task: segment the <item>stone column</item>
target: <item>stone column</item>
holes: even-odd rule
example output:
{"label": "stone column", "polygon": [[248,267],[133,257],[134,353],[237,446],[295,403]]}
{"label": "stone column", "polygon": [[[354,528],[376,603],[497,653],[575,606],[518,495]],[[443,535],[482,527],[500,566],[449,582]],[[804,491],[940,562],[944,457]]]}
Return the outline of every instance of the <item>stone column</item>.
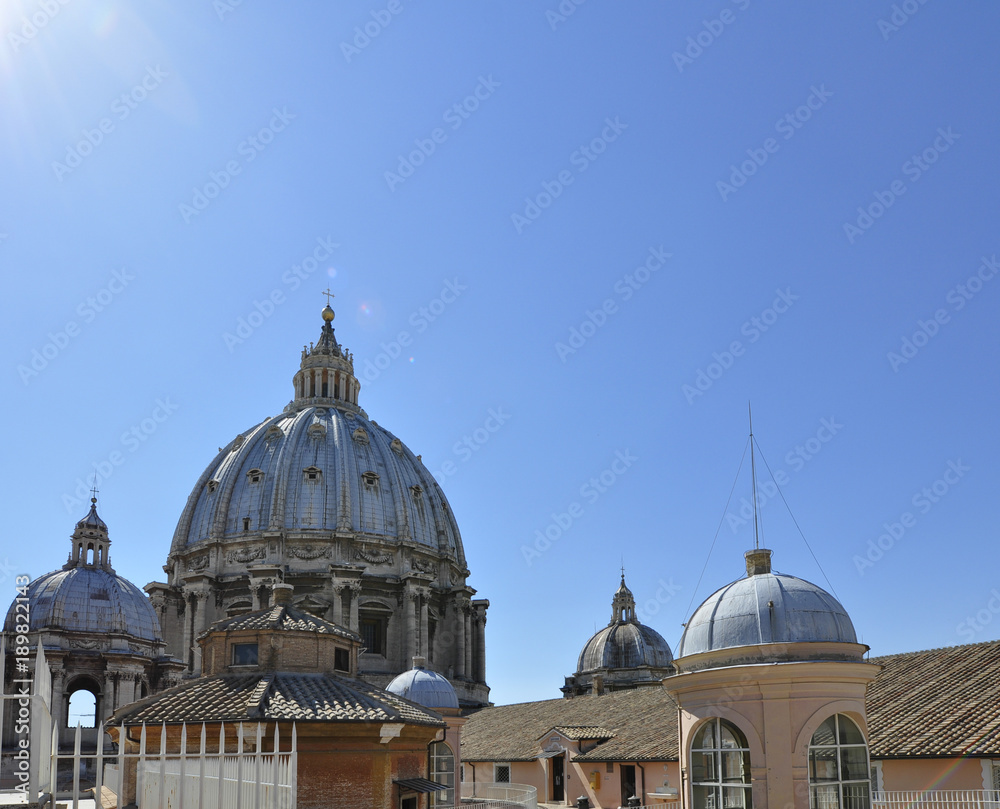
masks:
{"label": "stone column", "polygon": [[208,592],[202,591],[194,593],[192,622],[193,630],[191,639],[193,654],[193,672],[200,674],[202,670],[201,647],[197,642],[197,638],[206,628],[206,619]]}
{"label": "stone column", "polygon": [[418,592],[413,590],[405,590],[403,599],[404,621],[405,639],[403,669],[410,669],[413,657],[419,654],[417,640],[416,613],[419,596]]}
{"label": "stone column", "polygon": [[120,676],[119,672],[106,672],[104,677],[103,692],[99,720],[106,721],[110,718],[116,708],[117,698],[117,687],[120,680]]}
{"label": "stone column", "polygon": [[[64,694],[65,680],[65,674],[62,669],[58,669],[52,672],[52,684],[51,707],[54,731],[57,735],[62,727],[66,726],[67,718],[65,713],[67,702]],[[15,701],[7,701],[7,705],[16,705]]]}
{"label": "stone column", "polygon": [[472,610],[471,606],[465,606],[463,610],[464,617],[465,653],[465,669],[467,677],[471,680],[475,681],[475,673],[473,663],[474,640],[472,630]]}
{"label": "stone column", "polygon": [[466,643],[465,620],[463,605],[457,598],[453,605],[455,613],[455,618],[452,625],[453,626],[455,649],[455,677],[458,679],[465,679],[467,670],[466,667]]}
{"label": "stone column", "polygon": [[332,621],[336,624],[343,626],[343,594],[346,587],[343,585],[338,584],[333,586],[333,591],[334,595],[333,602],[333,614]]}
{"label": "stone column", "polygon": [[476,636],[475,641],[476,649],[475,672],[475,681],[480,683],[485,682],[485,670],[486,666],[485,651],[485,628],[486,620],[485,611],[478,611],[475,620],[475,628]]}
{"label": "stone column", "polygon": [[428,616],[428,594],[426,590],[420,590],[420,610],[418,631],[419,633],[419,653],[429,661],[432,656],[428,644],[429,639]]}
{"label": "stone column", "polygon": [[354,583],[350,585],[351,600],[350,611],[350,629],[355,632],[359,632],[359,619],[358,604],[360,595],[362,589],[360,583]]}

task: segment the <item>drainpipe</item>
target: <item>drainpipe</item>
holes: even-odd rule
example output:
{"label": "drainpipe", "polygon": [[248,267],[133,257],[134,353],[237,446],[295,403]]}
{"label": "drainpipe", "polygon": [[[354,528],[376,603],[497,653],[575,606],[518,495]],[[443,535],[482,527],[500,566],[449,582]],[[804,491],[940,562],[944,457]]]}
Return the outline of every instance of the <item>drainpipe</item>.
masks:
{"label": "drainpipe", "polygon": [[646,806],[645,774],[645,771],[643,765],[637,761],[636,766],[640,769],[641,775],[641,790],[639,794],[640,800],[639,805]]}

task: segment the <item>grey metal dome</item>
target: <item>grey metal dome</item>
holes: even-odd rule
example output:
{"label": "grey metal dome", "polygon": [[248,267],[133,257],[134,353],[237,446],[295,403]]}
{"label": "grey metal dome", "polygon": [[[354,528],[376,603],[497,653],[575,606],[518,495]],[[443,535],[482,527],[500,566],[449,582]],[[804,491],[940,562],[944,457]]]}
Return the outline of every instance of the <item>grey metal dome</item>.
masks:
{"label": "grey metal dome", "polygon": [[673,656],[666,640],[653,629],[638,622],[614,623],[599,631],[588,640],[580,654],[577,667],[577,673],[585,673],[600,669],[614,669],[643,667],[664,668],[672,664]]}
{"label": "grey metal dome", "polygon": [[[82,565],[48,573],[32,581],[27,588],[30,608],[30,631],[50,629],[129,636],[146,641],[159,641],[161,637],[159,624],[153,608],[146,596],[138,587],[106,568]],[[13,604],[6,615],[5,631],[12,631],[18,617]]]}
{"label": "grey metal dome", "polygon": [[455,690],[445,677],[437,673],[423,668],[422,659],[416,658],[413,668],[398,675],[386,686],[385,690],[430,709],[459,709],[459,703]]}
{"label": "grey metal dome", "polygon": [[678,648],[678,658],[715,650],[771,643],[825,642],[858,643],[850,617],[838,600],[817,585],[793,576],[770,572],[770,550],[761,550],[747,553],[749,575],[725,586],[709,596],[688,621]]}
{"label": "grey metal dome", "polygon": [[396,436],[369,419],[359,408],[340,406],[297,406],[266,420],[237,437],[218,454],[198,480],[176,528],[171,552],[177,552],[206,539],[237,539],[249,532],[294,530],[323,532],[328,539],[333,531],[352,531],[383,540],[416,542],[465,564],[459,529],[444,494],[429,470]]}

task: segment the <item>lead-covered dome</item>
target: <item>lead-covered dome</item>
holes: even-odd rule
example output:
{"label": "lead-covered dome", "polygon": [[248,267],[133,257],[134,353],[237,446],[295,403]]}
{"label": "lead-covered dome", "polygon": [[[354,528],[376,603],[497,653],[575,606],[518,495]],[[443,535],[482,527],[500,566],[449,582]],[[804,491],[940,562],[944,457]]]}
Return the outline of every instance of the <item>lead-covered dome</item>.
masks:
{"label": "lead-covered dome", "polygon": [[[73,549],[65,567],[39,577],[28,585],[27,595],[30,610],[29,631],[52,630],[109,635],[160,643],[160,627],[155,613],[145,594],[135,585],[115,573],[110,563],[107,527],[96,511],[96,502],[92,501],[90,513],[77,523],[73,538]],[[8,611],[5,622],[5,631],[12,631],[24,611],[18,611],[15,603]]]}
{"label": "lead-covered dome", "polygon": [[687,624],[678,648],[678,658],[726,649],[766,644],[829,643],[857,644],[857,637],[851,619],[839,601],[819,586],[794,576],[771,572],[770,550],[762,549],[746,553],[748,575],[717,590],[696,610]]}
{"label": "lead-covered dome", "polygon": [[568,698],[605,690],[619,690],[660,683],[663,678],[673,673],[673,657],[668,643],[658,632],[638,621],[635,612],[635,601],[632,593],[626,585],[623,572],[620,585],[613,598],[611,620],[608,625],[591,636],[579,654],[576,673],[567,679],[562,691]]}
{"label": "lead-covered dome", "polygon": [[385,690],[432,710],[449,709],[459,709],[459,702],[455,690],[445,677],[424,667],[424,658],[416,657],[413,668],[398,675],[386,686]]}
{"label": "lead-covered dome", "polygon": [[293,380],[295,398],[281,414],[267,419],[239,435],[218,453],[197,481],[175,531],[170,553],[181,553],[205,540],[237,540],[262,532],[316,533],[330,539],[332,531],[366,535],[376,542],[414,542],[465,567],[465,559],[458,527],[444,494],[429,470],[396,436],[370,419],[357,403],[360,384],[353,373],[353,357],[336,342],[331,323],[334,311],[326,308],[320,341],[303,349],[300,367]]}

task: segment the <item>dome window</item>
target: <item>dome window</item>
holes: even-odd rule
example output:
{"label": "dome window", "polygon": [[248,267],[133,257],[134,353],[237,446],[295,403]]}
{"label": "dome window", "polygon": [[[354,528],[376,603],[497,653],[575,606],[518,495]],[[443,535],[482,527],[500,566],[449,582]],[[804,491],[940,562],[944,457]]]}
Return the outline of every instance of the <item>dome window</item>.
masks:
{"label": "dome window", "polygon": [[403,450],[403,446],[401,441],[397,438],[394,438],[390,445],[391,450],[397,454],[402,456]]}
{"label": "dome window", "polygon": [[423,492],[422,488],[418,483],[410,487],[410,491],[414,498],[419,498]]}
{"label": "dome window", "polygon": [[255,468],[247,471],[247,478],[250,483],[255,484],[260,482],[263,476],[262,470]]}
{"label": "dome window", "polygon": [[219,481],[214,479],[208,481],[207,486],[209,493],[213,493],[216,489],[218,485]]}
{"label": "dome window", "polygon": [[319,482],[322,478],[322,471],[317,467],[311,466],[304,469],[304,477],[307,482]]}
{"label": "dome window", "polygon": [[357,427],[352,434],[353,440],[360,444],[365,445],[369,445],[369,434],[361,427]]}
{"label": "dome window", "polygon": [[706,722],[696,734],[690,751],[690,769],[693,792],[693,806],[697,809],[713,809],[717,807],[726,807],[751,809],[752,805],[750,766],[750,752],[746,738],[734,724],[719,718],[714,718]]}
{"label": "dome window", "polygon": [[320,439],[324,437],[326,433],[326,426],[320,422],[313,422],[308,429],[309,437],[315,439]]}
{"label": "dome window", "polygon": [[810,807],[867,809],[869,805],[870,783],[868,751],[863,734],[855,723],[844,714],[838,714],[830,717],[821,724],[812,737],[809,748]]}
{"label": "dome window", "polygon": [[243,517],[243,532],[247,532],[251,530],[251,517]]}
{"label": "dome window", "polygon": [[367,471],[362,474],[362,478],[366,486],[376,486],[379,480],[379,476],[376,472],[372,471]]}
{"label": "dome window", "polygon": [[283,438],[284,434],[278,425],[271,425],[265,433],[265,441],[272,441]]}

